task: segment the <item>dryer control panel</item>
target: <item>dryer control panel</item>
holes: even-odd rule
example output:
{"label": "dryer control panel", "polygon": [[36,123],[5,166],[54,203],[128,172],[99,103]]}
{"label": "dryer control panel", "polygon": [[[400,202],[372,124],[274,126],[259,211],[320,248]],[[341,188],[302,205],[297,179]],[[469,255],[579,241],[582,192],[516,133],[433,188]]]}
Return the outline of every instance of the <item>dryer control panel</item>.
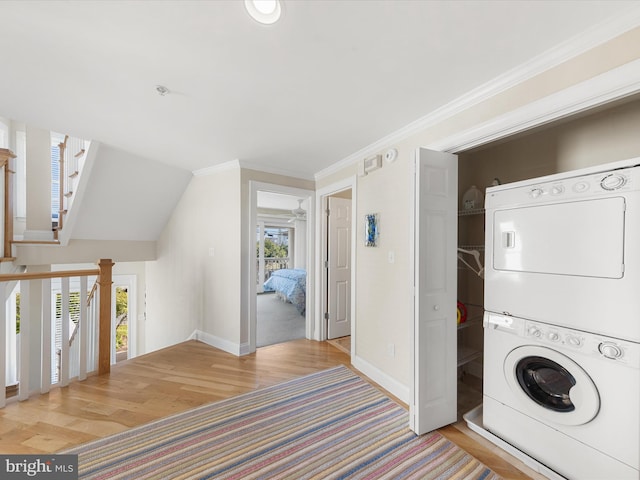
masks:
{"label": "dryer control panel", "polygon": [[570,176],[559,174],[541,178],[531,181],[525,181],[488,188],[486,194],[486,208],[509,207],[550,202],[565,201],[574,201],[589,197],[594,198],[627,192],[640,190],[640,166],[636,165],[626,168],[590,173],[582,175]]}

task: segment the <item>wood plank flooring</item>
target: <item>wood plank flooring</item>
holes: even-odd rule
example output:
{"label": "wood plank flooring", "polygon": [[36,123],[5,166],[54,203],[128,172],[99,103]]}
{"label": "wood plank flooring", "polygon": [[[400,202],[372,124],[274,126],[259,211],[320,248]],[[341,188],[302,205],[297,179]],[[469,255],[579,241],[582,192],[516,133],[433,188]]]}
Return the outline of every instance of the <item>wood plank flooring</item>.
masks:
{"label": "wood plank flooring", "polygon": [[[326,342],[297,340],[259,349],[255,354],[237,357],[196,341],[190,341],[113,365],[109,375],[89,377],[85,382],[75,382],[65,388],[56,388],[47,394],[34,396],[27,401],[11,403],[0,411],[0,452],[4,454],[19,453],[50,453],[128,429],[148,422],[204,404],[275,384],[297,377],[343,364],[358,373],[350,364],[350,356]],[[471,431],[449,426],[441,430],[442,434],[482,461],[505,479],[543,478]]]}

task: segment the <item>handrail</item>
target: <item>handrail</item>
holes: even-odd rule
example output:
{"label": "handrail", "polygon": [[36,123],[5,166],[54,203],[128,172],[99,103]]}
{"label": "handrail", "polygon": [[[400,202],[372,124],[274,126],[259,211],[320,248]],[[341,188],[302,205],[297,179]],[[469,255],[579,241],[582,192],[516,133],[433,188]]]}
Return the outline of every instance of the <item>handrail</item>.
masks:
{"label": "handrail", "polygon": [[0,282],[19,280],[34,280],[43,279],[86,276],[99,275],[101,273],[100,269],[87,269],[83,270],[71,270],[48,272],[30,272],[18,273],[0,274]]}
{"label": "handrail", "polygon": [[59,154],[59,199],[58,224],[54,231],[56,240],[66,222],[65,217],[69,213],[74,198],[79,176],[84,164],[84,157],[87,151],[87,142],[82,139],[65,135],[63,141],[58,144]]}
{"label": "handrail", "polygon": [[65,182],[65,154],[67,141],[69,136],[65,134],[64,141],[58,144],[59,152],[59,201],[58,224],[56,230],[58,231],[63,228],[63,220],[65,208],[64,206]]}

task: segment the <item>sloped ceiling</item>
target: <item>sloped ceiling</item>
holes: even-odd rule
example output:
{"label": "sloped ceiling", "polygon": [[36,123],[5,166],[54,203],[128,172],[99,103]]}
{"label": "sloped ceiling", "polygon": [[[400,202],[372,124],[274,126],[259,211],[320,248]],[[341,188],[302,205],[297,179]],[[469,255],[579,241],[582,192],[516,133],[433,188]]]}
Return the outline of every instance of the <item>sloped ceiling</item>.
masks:
{"label": "sloped ceiling", "polygon": [[[575,42],[601,25],[614,22],[639,7],[636,1],[432,1],[404,0],[282,1],[284,12],[281,22],[267,27],[250,19],[241,0],[153,1],[5,1],[0,2],[0,69],[0,116],[88,139],[132,155],[192,171],[238,159],[262,167],[308,177],[478,87],[565,42]],[[165,85],[171,93],[160,97],[154,86]]]}
{"label": "sloped ceiling", "polygon": [[77,217],[71,234],[73,239],[98,240],[154,241],[158,238],[192,176],[189,171],[138,157],[111,147],[101,146],[90,173],[91,177],[81,202],[74,204],[72,208],[78,208]]}

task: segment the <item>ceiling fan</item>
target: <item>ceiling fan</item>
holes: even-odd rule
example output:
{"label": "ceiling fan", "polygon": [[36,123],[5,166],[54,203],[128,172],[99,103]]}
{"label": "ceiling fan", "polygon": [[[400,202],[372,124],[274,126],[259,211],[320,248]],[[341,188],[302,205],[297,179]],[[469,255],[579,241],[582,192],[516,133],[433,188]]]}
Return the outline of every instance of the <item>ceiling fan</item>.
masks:
{"label": "ceiling fan", "polygon": [[298,207],[290,211],[295,216],[287,222],[292,223],[297,220],[306,220],[306,210],[304,210],[301,206],[303,201],[302,199],[298,199]]}

